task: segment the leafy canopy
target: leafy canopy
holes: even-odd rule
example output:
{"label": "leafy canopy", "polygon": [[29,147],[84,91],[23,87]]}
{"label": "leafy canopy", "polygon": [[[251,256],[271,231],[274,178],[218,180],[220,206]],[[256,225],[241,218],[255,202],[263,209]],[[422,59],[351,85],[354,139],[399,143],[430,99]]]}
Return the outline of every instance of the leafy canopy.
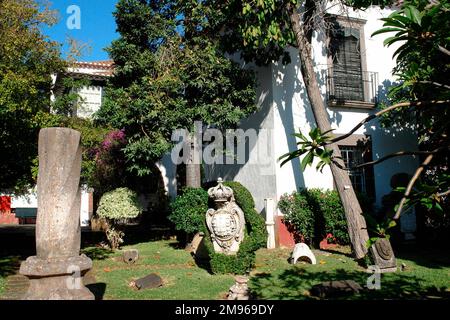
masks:
{"label": "leafy canopy", "polygon": [[32,171],[33,161],[37,154],[37,142],[39,128],[46,120],[49,109],[51,87],[52,83],[51,74],[63,70],[64,62],[60,59],[59,46],[56,42],[50,41],[44,35],[41,30],[43,26],[49,26],[56,22],[55,14],[44,4],[40,5],[34,0],[2,0],[0,4],[0,146],[0,189],[14,190],[23,189],[32,182]]}
{"label": "leafy canopy", "polygon": [[171,147],[171,133],[178,128],[192,129],[194,121],[201,121],[205,124],[226,128],[232,127],[255,110],[255,78],[253,72],[228,59],[220,48],[218,39],[214,35],[206,36],[198,31],[208,29],[209,22],[203,19],[197,19],[197,13],[202,10],[202,3],[189,2],[120,0],[115,15],[120,38],[112,43],[108,51],[116,66],[116,72],[106,91],[105,103],[95,118],[101,123],[108,123],[119,129],[124,129],[128,139],[128,144],[125,148],[128,169],[138,175],[146,175],[150,173],[149,164],[160,159]]}

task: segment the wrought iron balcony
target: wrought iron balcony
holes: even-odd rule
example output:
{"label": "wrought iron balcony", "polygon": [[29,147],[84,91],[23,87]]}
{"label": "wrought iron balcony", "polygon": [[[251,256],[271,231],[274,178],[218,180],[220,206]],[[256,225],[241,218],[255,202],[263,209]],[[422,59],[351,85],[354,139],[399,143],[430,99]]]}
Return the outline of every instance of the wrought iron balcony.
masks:
{"label": "wrought iron balcony", "polygon": [[365,108],[371,108],[375,107],[377,100],[378,72],[362,71],[358,68],[352,69],[351,68],[335,65],[327,70],[327,98],[329,105],[340,106],[351,106]]}

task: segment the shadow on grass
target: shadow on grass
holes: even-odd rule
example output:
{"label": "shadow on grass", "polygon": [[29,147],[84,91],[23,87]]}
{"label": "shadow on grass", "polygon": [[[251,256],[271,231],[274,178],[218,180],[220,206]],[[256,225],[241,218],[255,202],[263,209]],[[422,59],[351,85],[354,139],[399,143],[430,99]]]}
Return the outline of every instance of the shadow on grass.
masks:
{"label": "shadow on grass", "polygon": [[94,284],[89,284],[85,286],[94,294],[95,298],[95,300],[103,300],[103,298],[106,288],[106,283],[92,283]]}
{"label": "shadow on grass", "polygon": [[408,246],[404,245],[399,248],[395,253],[397,258],[405,260],[410,260],[421,266],[434,269],[441,269],[450,267],[450,250],[448,247],[446,248],[422,247],[418,246]]}
{"label": "shadow on grass", "polygon": [[0,257],[0,277],[4,278],[14,274],[17,272],[20,267],[21,260],[22,260],[20,256],[8,256],[4,257]]}
{"label": "shadow on grass", "polygon": [[125,234],[124,241],[123,245],[133,245],[145,242],[164,240],[169,240],[173,236],[173,232],[170,228],[163,226],[151,226],[151,227],[139,225],[129,225],[131,226],[126,226],[124,230]]}
{"label": "shadow on grass", "polygon": [[114,251],[110,249],[99,247],[88,247],[90,248],[85,248],[81,250],[81,252],[93,260],[103,260],[107,258],[112,254],[114,253]]}
{"label": "shadow on grass", "polygon": [[328,281],[348,280],[352,280],[360,284],[364,289],[358,294],[336,298],[337,299],[365,300],[398,299],[450,299],[449,292],[446,292],[446,288],[437,288],[433,286],[423,286],[424,279],[402,273],[386,274],[381,274],[381,286],[380,290],[369,290],[365,288],[367,280],[370,275],[362,272],[344,270],[340,269],[324,272],[314,272],[298,267],[293,267],[277,275],[265,273],[256,274],[250,279],[249,286],[251,294],[254,299],[282,299],[287,300],[294,299],[299,300],[318,299],[309,295],[309,291],[313,285]]}

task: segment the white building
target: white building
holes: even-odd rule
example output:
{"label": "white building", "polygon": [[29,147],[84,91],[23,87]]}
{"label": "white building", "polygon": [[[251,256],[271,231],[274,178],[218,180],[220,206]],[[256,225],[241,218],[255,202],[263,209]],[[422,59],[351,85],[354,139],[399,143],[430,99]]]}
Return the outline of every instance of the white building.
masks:
{"label": "white building", "polygon": [[[242,122],[241,128],[246,129],[255,128],[258,132],[258,144],[247,147],[251,150],[248,162],[242,165],[215,165],[205,167],[207,181],[216,180],[219,176],[227,180],[239,181],[249,189],[255,198],[257,210],[263,212],[265,198],[279,199],[284,194],[303,188],[314,188],[333,189],[333,179],[330,168],[326,167],[321,174],[314,165],[302,171],[300,166],[301,159],[290,161],[282,167],[277,159],[282,155],[297,149],[297,140],[292,134],[300,129],[305,135],[316,126],[301,75],[297,49],[289,48],[292,63],[285,66],[280,62],[258,70],[258,79],[260,84],[258,92],[260,111]],[[344,134],[351,130],[357,123],[377,111],[378,103],[384,99],[388,89],[396,79],[392,73],[395,62],[392,57],[396,47],[387,48],[383,46],[384,35],[371,37],[372,33],[381,28],[383,23],[380,18],[388,16],[393,10],[372,7],[365,11],[348,11],[345,16],[339,14],[338,7],[333,7],[329,10],[334,26],[333,31],[321,30],[313,34],[313,57],[317,76],[333,129],[335,134]],[[418,150],[414,133],[404,128],[382,128],[376,119],[356,131],[354,135],[339,142],[343,158],[347,166],[378,159],[393,152],[401,150]],[[383,162],[373,167],[357,170],[349,170],[354,189],[367,193],[376,199],[376,205],[380,206],[382,197],[392,191],[390,183],[392,175],[399,173],[413,173],[418,164],[418,159],[414,157],[396,157]],[[268,145],[267,160],[260,157],[255,161],[251,161],[253,157],[258,157],[257,147]]]}
{"label": "white building", "polygon": [[[283,194],[304,188],[334,189],[333,179],[330,169],[326,167],[321,173],[315,169],[315,164],[302,172],[300,165],[301,159],[294,160],[281,167],[278,158],[282,155],[295,150],[297,141],[293,134],[301,130],[305,135],[316,126],[301,75],[297,48],[288,48],[292,62],[286,66],[279,62],[266,67],[257,68],[258,86],[258,112],[241,122],[240,128],[257,130],[257,144],[247,145],[248,155],[244,164],[205,165],[205,181],[213,181],[220,177],[241,182],[254,196],[257,210],[264,214],[264,199],[274,199],[275,205]],[[396,80],[392,73],[395,63],[392,57],[396,47],[387,48],[383,46],[384,35],[371,37],[372,33],[381,28],[383,23],[380,18],[388,16],[393,10],[372,7],[364,11],[355,11],[348,9],[343,15],[339,6],[329,4],[329,28],[313,33],[313,58],[320,87],[335,134],[345,134],[360,121],[378,110],[379,102],[386,98],[387,90]],[[417,145],[414,133],[405,128],[382,128],[376,119],[359,129],[350,137],[339,142],[343,158],[349,167],[364,161],[376,160],[399,149],[416,151]],[[379,207],[383,196],[391,192],[391,177],[398,173],[413,173],[418,164],[418,159],[411,156],[392,158],[375,166],[349,172],[355,189],[373,196]],[[78,116],[87,117],[97,110],[101,104],[104,81],[113,73],[113,61],[101,61],[90,63],[79,63],[67,73],[74,77],[88,77],[94,85],[82,89],[79,93],[83,98],[82,108],[76,112]],[[168,153],[159,165],[166,189],[173,198],[177,192],[176,169]],[[280,221],[280,212],[276,210],[276,220]],[[405,226],[415,224],[405,221]]]}

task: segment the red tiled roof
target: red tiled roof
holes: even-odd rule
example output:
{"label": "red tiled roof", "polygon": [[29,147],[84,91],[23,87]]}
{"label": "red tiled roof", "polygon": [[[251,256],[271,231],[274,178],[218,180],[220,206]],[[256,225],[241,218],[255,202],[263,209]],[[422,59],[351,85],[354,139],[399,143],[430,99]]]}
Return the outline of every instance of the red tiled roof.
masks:
{"label": "red tiled roof", "polygon": [[[97,70],[97,72],[94,72],[93,75],[104,76],[109,77],[113,75],[114,69],[114,61],[110,60],[105,60],[103,61],[84,62],[80,61],[75,62],[73,68],[78,69],[88,69]],[[73,73],[82,73],[80,72],[76,72],[76,71]]]}

